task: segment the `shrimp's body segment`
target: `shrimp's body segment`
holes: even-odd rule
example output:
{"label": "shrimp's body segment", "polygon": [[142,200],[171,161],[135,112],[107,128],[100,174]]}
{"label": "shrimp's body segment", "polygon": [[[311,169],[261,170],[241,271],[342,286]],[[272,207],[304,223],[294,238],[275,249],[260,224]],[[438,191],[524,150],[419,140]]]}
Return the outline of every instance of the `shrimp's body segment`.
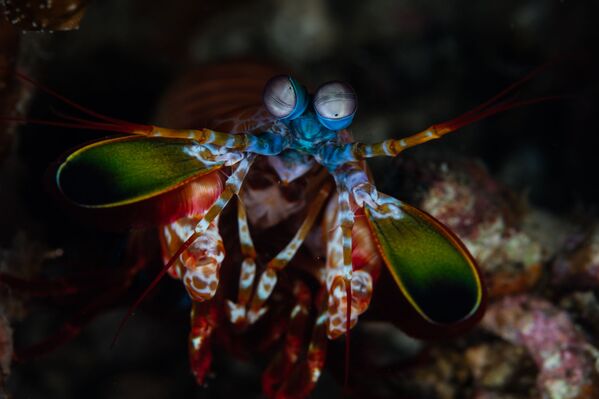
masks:
{"label": "shrimp's body segment", "polygon": [[[240,329],[247,328],[262,318],[278,295],[273,293],[285,273],[304,242],[313,243],[315,224],[321,219],[323,249],[326,260],[313,259],[316,266],[302,271],[315,278],[317,290],[299,278],[284,286],[293,291],[293,305],[285,315],[289,329],[279,334],[285,337],[285,351],[271,362],[263,378],[264,391],[271,397],[306,397],[321,374],[326,352],[326,338],[334,339],[349,333],[361,314],[368,309],[381,267],[385,264],[410,312],[410,318],[434,328],[479,320],[484,310],[485,290],[477,265],[465,247],[453,233],[430,215],[378,191],[369,176],[364,160],[376,157],[395,157],[405,150],[441,137],[484,117],[541,100],[497,102],[529,76],[471,111],[407,137],[368,144],[353,141],[348,131],[357,110],[356,94],[349,85],[338,81],[325,83],[312,95],[292,77],[279,74],[266,83],[263,96],[264,106],[274,121],[256,133],[222,132],[210,129],[180,129],[132,124],[98,114],[76,105],[77,109],[100,120],[96,122],[73,118],[65,122],[48,123],[68,127],[84,127],[133,135],[91,144],[70,154],[58,168],[56,181],[63,195],[76,205],[92,208],[111,208],[138,203],[183,187],[195,187],[205,201],[180,217],[173,215],[160,231],[165,266],[130,309],[120,327],[165,274],[182,280],[192,301],[192,330],[189,337],[192,372],[201,384],[210,368],[210,339],[223,318]],[[251,234],[252,206],[249,190],[242,192],[244,182],[258,156],[268,157],[268,165],[278,174],[281,187],[305,175],[313,182],[310,197],[301,193],[307,204],[297,231],[282,249],[264,265],[260,264]],[[236,299],[226,299],[217,293],[220,281],[220,268],[225,257],[223,240],[218,227],[219,214],[235,196],[238,200],[237,213],[238,231],[242,257]],[[92,180],[86,187],[98,188],[98,197],[89,198],[80,185]],[[222,167],[231,167],[231,173],[224,181],[216,174]],[[277,199],[260,197],[262,209]],[[304,334],[312,319],[312,334]],[[288,207],[275,214],[288,216]],[[308,176],[318,164],[321,172]]]}
{"label": "shrimp's body segment", "polygon": [[[203,159],[214,161],[225,160],[231,164],[236,160],[232,153],[274,156],[290,152],[309,156],[326,168],[334,178],[337,188],[337,205],[335,226],[329,240],[325,283],[328,291],[327,334],[331,339],[342,335],[357,322],[357,316],[367,309],[372,290],[372,277],[365,271],[360,271],[360,282],[353,282],[352,247],[352,234],[355,208],[362,208],[365,204],[375,209],[381,206],[377,190],[370,182],[363,167],[357,162],[371,157],[396,156],[404,150],[440,137],[454,130],[446,125],[436,125],[409,137],[372,144],[352,142],[338,134],[351,123],[356,109],[355,95],[349,86],[335,82],[325,85],[314,95],[311,104],[305,89],[290,77],[280,76],[272,79],[266,86],[264,98],[267,110],[277,117],[280,128],[275,131],[267,131],[260,134],[230,134],[207,129],[190,130],[155,127],[139,133],[150,136],[190,139],[209,150]],[[263,272],[258,277],[256,269],[256,254],[249,232],[245,210],[241,201],[238,210],[239,232],[244,259],[242,265],[237,302],[228,301],[228,313],[230,321],[239,325],[252,324],[266,312],[265,305],[277,282],[277,274],[293,257],[306,236],[329,193],[329,188],[324,188],[314,201],[299,231],[286,248],[267,264]],[[207,231],[210,222],[217,217],[232,196],[239,191],[239,182],[234,173],[226,184],[232,188],[225,191],[195,228],[196,235]],[[360,286],[362,292],[354,299],[353,286]],[[296,98],[288,99],[291,92]]]}
{"label": "shrimp's body segment", "polygon": [[[391,215],[383,211],[388,206],[369,179],[362,161],[369,158],[396,156],[407,149],[441,137],[472,121],[504,109],[492,108],[471,111],[453,120],[432,126],[420,132],[402,139],[392,139],[372,144],[354,142],[344,129],[350,125],[356,112],[356,96],[351,86],[338,82],[325,83],[312,97],[294,78],[282,75],[273,78],[267,83],[264,93],[264,106],[276,119],[273,129],[256,134],[219,132],[211,129],[172,129],[154,126],[141,127],[132,133],[146,136],[192,140],[198,148],[194,155],[204,163],[220,162],[226,165],[240,164],[227,181],[223,193],[198,221],[193,230],[195,237],[205,234],[232,197],[237,194],[255,156],[279,156],[293,164],[302,159],[310,159],[323,166],[332,176],[337,187],[336,204],[324,214],[335,217],[328,222],[326,267],[322,279],[328,295],[327,306],[322,310],[328,338],[336,338],[343,335],[356,324],[359,315],[367,309],[372,295],[374,280],[370,270],[357,270],[353,260],[352,236],[355,223],[354,213],[369,211],[376,226],[378,215]],[[277,272],[283,269],[294,256],[308,234],[331,190],[326,183],[308,208],[305,220],[288,245],[265,266],[262,272],[258,272],[256,253],[249,229],[246,210],[240,197],[238,208],[238,227],[243,260],[241,266],[237,301],[227,300],[227,310],[229,321],[240,327],[253,324],[267,311],[266,303],[277,284]],[[293,165],[295,179],[310,169]],[[207,300],[214,294],[211,290],[208,295],[192,295],[193,300]],[[394,215],[396,225],[405,223],[402,212]],[[202,287],[209,282],[196,279]],[[217,274],[218,267],[212,267],[213,274]],[[404,281],[397,277],[400,287]],[[187,283],[188,292],[193,284]],[[379,249],[386,243],[379,242]],[[391,246],[390,251],[399,251]],[[215,280],[210,280],[213,288]]]}

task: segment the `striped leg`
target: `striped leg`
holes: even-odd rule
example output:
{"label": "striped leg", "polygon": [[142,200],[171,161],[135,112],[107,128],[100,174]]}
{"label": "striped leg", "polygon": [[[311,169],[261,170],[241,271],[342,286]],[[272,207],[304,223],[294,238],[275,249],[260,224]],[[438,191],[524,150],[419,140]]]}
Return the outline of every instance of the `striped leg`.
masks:
{"label": "striped leg", "polygon": [[264,304],[273,291],[277,281],[277,272],[283,269],[295,255],[308,234],[311,230],[315,220],[331,190],[331,184],[325,184],[310,205],[305,219],[293,238],[282,251],[269,262],[259,278],[253,297],[249,300],[255,275],[255,252],[249,233],[245,211],[242,211],[239,218],[240,238],[245,257],[240,276],[240,287],[238,299],[238,303],[228,302],[228,310],[231,321],[239,325],[251,324],[257,321],[266,311]]}
{"label": "striped leg", "polygon": [[287,138],[283,133],[277,132],[266,132],[258,135],[254,134],[236,134],[219,132],[209,129],[172,129],[153,126],[149,126],[145,129],[136,130],[131,133],[153,137],[166,137],[188,139],[195,140],[198,144],[209,145],[213,145],[232,150],[243,151],[263,155],[277,155],[285,149],[287,144]]}
{"label": "striped leg", "polygon": [[337,170],[334,174],[338,189],[338,199],[336,204],[332,203],[328,213],[328,221],[329,233],[327,246],[326,283],[328,291],[327,332],[329,338],[334,339],[345,333],[356,324],[359,315],[367,309],[372,292],[372,275],[366,270],[353,270],[353,259],[352,235],[354,228],[354,214],[352,210],[352,196],[355,203],[360,207],[364,202],[370,203],[376,195],[376,190],[372,189],[365,172],[356,164],[348,164],[341,170]]}
{"label": "striped leg", "polygon": [[285,268],[285,267],[294,256],[312,228],[314,222],[331,190],[331,186],[328,182],[320,190],[310,205],[305,219],[293,238],[282,251],[279,252],[267,265],[259,280],[247,313],[248,322],[251,324],[258,320],[267,310],[262,306],[270,296],[277,282],[277,272]]}
{"label": "striped leg", "polygon": [[132,131],[133,134],[154,137],[164,137],[186,139],[191,139],[196,141],[200,144],[212,144],[232,149],[244,150],[247,145],[248,135],[244,134],[235,134],[220,132],[205,128],[201,129],[174,129],[148,125]]}
{"label": "striped leg", "polygon": [[470,110],[450,120],[433,125],[422,131],[402,139],[392,139],[374,144],[352,143],[337,145],[333,143],[322,147],[318,155],[322,163],[330,166],[341,165],[349,162],[363,160],[367,158],[386,156],[396,156],[404,150],[441,137],[470,124],[496,114],[512,109],[562,98],[558,96],[549,96],[522,100],[518,99],[505,99],[510,94],[516,89],[529,80],[547,66],[545,65],[528,74],[518,81],[510,85],[493,97]]}
{"label": "striped leg", "polygon": [[245,325],[247,321],[246,316],[246,307],[250,299],[255,278],[256,272],[256,251],[250,234],[245,207],[240,197],[238,203],[238,228],[242,254],[244,257],[241,268],[239,280],[238,298],[236,303],[227,300],[227,309],[229,318],[232,323],[241,326]]}
{"label": "striped leg", "polygon": [[370,158],[386,156],[395,157],[404,150],[432,140],[440,138],[456,129],[442,125],[434,125],[423,131],[402,139],[390,139],[374,144],[359,143],[361,142],[342,144],[328,144],[321,147],[318,154],[321,163],[333,167],[345,164],[351,162],[356,162]]}
{"label": "striped leg", "polygon": [[225,188],[219,197],[215,202],[208,210],[194,228],[194,232],[192,236],[203,234],[209,227],[212,222],[223,210],[233,196],[239,193],[241,186],[255,158],[255,154],[249,154],[247,157],[240,161],[236,169],[225,182]]}
{"label": "striped leg", "polygon": [[349,330],[357,321],[357,313],[351,311],[351,306],[348,306],[351,296],[352,270],[351,254],[352,250],[351,232],[354,220],[349,201],[349,195],[344,187],[340,187],[338,198],[335,227],[329,233],[327,248],[327,287],[328,291],[327,330],[329,338],[336,338]]}

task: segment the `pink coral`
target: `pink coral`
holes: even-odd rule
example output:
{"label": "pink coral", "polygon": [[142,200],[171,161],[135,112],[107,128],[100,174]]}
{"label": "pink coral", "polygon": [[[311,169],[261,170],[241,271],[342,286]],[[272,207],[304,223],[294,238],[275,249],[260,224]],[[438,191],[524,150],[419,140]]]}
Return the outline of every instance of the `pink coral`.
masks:
{"label": "pink coral", "polygon": [[490,306],[482,322],[483,327],[516,345],[524,346],[529,352],[539,369],[537,384],[544,398],[567,399],[598,398],[599,389],[595,367],[596,357],[596,349],[589,344],[585,336],[579,331],[566,312],[559,309],[545,300],[525,295],[506,297]]}

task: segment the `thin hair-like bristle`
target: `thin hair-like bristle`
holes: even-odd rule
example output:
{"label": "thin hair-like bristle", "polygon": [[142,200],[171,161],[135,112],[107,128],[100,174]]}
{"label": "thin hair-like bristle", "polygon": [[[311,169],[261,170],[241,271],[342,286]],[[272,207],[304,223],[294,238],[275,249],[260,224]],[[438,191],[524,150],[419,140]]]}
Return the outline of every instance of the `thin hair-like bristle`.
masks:
{"label": "thin hair-like bristle", "polygon": [[536,68],[517,81],[509,85],[501,91],[486,101],[456,117],[448,121],[434,125],[440,127],[448,128],[453,131],[472,123],[493,115],[512,109],[532,104],[564,98],[563,96],[547,96],[525,100],[517,101],[513,99],[502,102],[500,100],[505,99],[507,95],[512,93],[554,63],[554,61],[550,61]]}
{"label": "thin hair-like bristle", "polygon": [[114,126],[117,129],[113,130],[126,133],[131,133],[134,131],[147,131],[151,130],[151,126],[134,124],[128,123],[118,124],[107,122],[99,122],[78,117],[64,113],[55,109],[51,107],[52,112],[59,117],[65,120],[74,121],[80,123],[82,127],[87,128],[94,129],[93,126],[104,127]]}
{"label": "thin hair-like bristle", "polygon": [[0,121],[19,123],[62,127],[76,129],[86,129],[104,131],[109,131],[119,133],[126,133],[133,134],[133,131],[128,127],[99,122],[75,123],[38,119],[32,119],[20,117],[7,117],[1,116]]}
{"label": "thin hair-like bristle", "polygon": [[[107,116],[101,113],[92,110],[79,104],[74,101],[67,98],[41,83],[36,81],[20,71],[14,71],[15,75],[20,79],[25,82],[81,112],[98,119],[103,122],[95,122],[73,117],[67,117],[64,119],[78,120],[84,124],[81,126],[62,126],[72,128],[89,128],[97,130],[106,130],[127,133],[132,133],[135,131],[142,131],[151,129],[148,125],[132,123],[119,119]],[[102,128],[93,127],[92,124],[97,124]],[[11,120],[8,118],[1,118],[1,120]],[[113,126],[113,128],[107,129],[108,126]],[[54,125],[49,123],[44,123],[47,125]]]}
{"label": "thin hair-like bristle", "polygon": [[32,85],[38,89],[57,99],[70,106],[80,111],[89,115],[97,118],[111,123],[118,124],[128,125],[129,123],[125,121],[115,118],[110,117],[105,115],[89,109],[65,97],[48,87],[41,83],[36,81],[25,74],[18,71],[14,71],[15,75],[20,79]]}
{"label": "thin hair-like bristle", "polygon": [[494,105],[477,113],[465,114],[446,122],[442,123],[436,126],[449,128],[453,131],[477,121],[508,110],[550,101],[561,100],[567,97],[564,96],[546,96],[542,97],[534,98],[526,100],[518,100],[520,101],[513,100]]}
{"label": "thin hair-like bristle", "polygon": [[472,109],[459,116],[458,118],[465,117],[469,115],[475,114],[491,106],[499,100],[503,98],[507,95],[513,92],[524,84],[540,73],[553,63],[552,62],[548,62],[534,69],[526,75],[517,81],[512,83],[488,100]]}
{"label": "thin hair-like bristle", "polygon": [[183,252],[191,246],[199,236],[200,233],[194,232],[177,250],[171,257],[159,273],[138,298],[129,308],[126,314],[121,321],[114,336],[110,346],[112,348],[114,347],[126,323],[146,297],[156,286],[168,271],[174,264]]}

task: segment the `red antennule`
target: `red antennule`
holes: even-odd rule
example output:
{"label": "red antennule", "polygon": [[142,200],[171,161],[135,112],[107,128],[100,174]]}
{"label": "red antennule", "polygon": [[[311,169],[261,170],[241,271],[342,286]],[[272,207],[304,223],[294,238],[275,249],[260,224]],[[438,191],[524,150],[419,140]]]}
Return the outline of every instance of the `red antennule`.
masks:
{"label": "red antennule", "polygon": [[507,95],[512,93],[519,88],[525,83],[530,80],[553,63],[549,62],[535,69],[519,80],[511,84],[490,99],[470,110],[457,117],[445,122],[433,125],[438,129],[442,131],[446,129],[445,133],[456,130],[467,125],[495,114],[512,109],[534,104],[547,101],[562,99],[564,96],[547,96],[525,100],[516,100],[512,99],[501,103],[500,100],[505,99]]}
{"label": "red antennule", "polygon": [[151,126],[142,124],[137,124],[110,117],[91,110],[59,94],[53,90],[29,77],[22,72],[14,71],[15,75],[21,80],[29,84],[81,112],[99,120],[100,121],[88,120],[58,113],[57,114],[67,121],[57,121],[38,119],[32,119],[20,117],[0,117],[0,121],[21,123],[36,124],[69,128],[76,128],[115,132],[120,133],[134,134],[142,132],[148,132],[152,130]]}

